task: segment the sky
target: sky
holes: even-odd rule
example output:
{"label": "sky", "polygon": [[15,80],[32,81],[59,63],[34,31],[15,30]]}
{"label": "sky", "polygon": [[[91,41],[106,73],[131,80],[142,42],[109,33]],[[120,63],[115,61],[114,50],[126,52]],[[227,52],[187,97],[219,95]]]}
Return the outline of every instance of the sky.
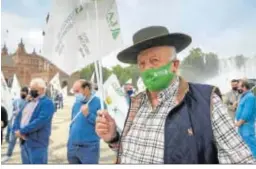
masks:
{"label": "sky", "polygon": [[[204,52],[213,52],[217,54],[222,58],[243,54],[249,57],[256,56],[256,0],[250,0],[199,0],[195,1],[187,0],[117,0],[118,9],[121,28],[122,37],[125,45],[132,45],[132,35],[141,28],[152,25],[157,25],[166,26],[170,32],[180,32],[188,34],[192,37],[192,44],[178,55],[181,60],[189,53],[190,48],[200,47]],[[22,37],[28,52],[32,52],[34,47],[38,51],[42,48],[43,40],[42,33],[45,23],[45,18],[51,7],[51,0],[1,0],[1,46],[5,42],[8,47],[10,52],[13,52]],[[115,54],[111,54],[104,59],[103,65],[109,67],[119,63],[116,59]],[[8,35],[5,31],[8,30]]]}

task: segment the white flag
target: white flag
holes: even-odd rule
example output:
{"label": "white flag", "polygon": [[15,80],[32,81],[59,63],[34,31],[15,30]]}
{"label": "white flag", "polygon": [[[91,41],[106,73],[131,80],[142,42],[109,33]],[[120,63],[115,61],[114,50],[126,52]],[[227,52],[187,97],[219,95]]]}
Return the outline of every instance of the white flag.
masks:
{"label": "white flag", "polygon": [[51,79],[50,84],[52,85],[53,89],[58,91],[61,92],[62,90],[60,83],[59,77],[59,73],[58,73]]}
{"label": "white flag", "polygon": [[141,92],[146,90],[146,88],[143,81],[141,77],[140,77],[137,82],[138,92]]}
{"label": "white flag", "polygon": [[[43,48],[43,56],[45,57],[58,67],[69,75],[74,72],[97,60],[98,60],[112,52],[114,50],[122,47],[122,41],[120,32],[120,28],[117,10],[116,1],[114,0],[52,0],[53,3],[49,21],[46,27]],[[96,22],[96,11],[98,15],[98,22]]]}
{"label": "white flag", "polygon": [[90,82],[95,83],[95,73],[94,71],[91,77]]}
{"label": "white flag", "polygon": [[73,90],[73,88],[71,88],[69,92],[72,94],[75,94]]}
{"label": "white flag", "polygon": [[14,74],[12,84],[11,90],[12,98],[15,99],[19,98],[20,97],[20,93],[21,87],[17,78],[16,74]]}
{"label": "white flag", "polygon": [[132,84],[132,79],[130,79],[125,83],[128,84]]}
{"label": "white flag", "polygon": [[8,87],[3,74],[1,71],[1,106],[3,106],[6,110],[8,114],[8,120],[12,119],[11,118],[13,109],[12,98],[9,87]]}
{"label": "white flag", "polygon": [[125,121],[128,111],[128,106],[126,98],[124,93],[116,76],[117,75],[112,74],[107,80],[104,84],[105,100],[106,105],[107,103],[107,108],[111,116],[114,118],[117,125],[118,129],[122,131],[124,126]]}

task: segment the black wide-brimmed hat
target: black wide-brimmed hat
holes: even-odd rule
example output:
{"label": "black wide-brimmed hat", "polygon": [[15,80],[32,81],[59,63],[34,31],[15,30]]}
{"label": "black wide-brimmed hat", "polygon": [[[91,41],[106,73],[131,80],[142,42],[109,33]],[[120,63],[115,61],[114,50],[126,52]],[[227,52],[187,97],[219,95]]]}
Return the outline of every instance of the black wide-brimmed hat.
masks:
{"label": "black wide-brimmed hat", "polygon": [[137,62],[137,57],[140,52],[144,50],[152,47],[161,46],[171,46],[175,47],[177,53],[181,51],[187,47],[191,42],[192,41],[191,37],[185,34],[179,33],[169,33],[168,29],[166,27],[160,26],[151,26],[142,29],[137,32],[133,35],[133,41],[134,45],[118,53],[117,57],[119,61],[124,62],[122,63],[136,64]]}

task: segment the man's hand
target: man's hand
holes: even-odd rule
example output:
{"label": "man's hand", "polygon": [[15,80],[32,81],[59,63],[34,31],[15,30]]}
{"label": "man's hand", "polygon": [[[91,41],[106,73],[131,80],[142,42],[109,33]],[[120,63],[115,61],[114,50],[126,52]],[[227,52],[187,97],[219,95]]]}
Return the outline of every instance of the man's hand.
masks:
{"label": "man's hand", "polygon": [[18,130],[16,131],[15,132],[15,136],[24,140],[26,140],[24,135],[21,135],[20,131]]}
{"label": "man's hand", "polygon": [[245,121],[244,120],[240,120],[234,124],[236,125],[234,126],[239,127],[245,123]]}
{"label": "man's hand", "polygon": [[88,116],[89,112],[88,111],[88,105],[86,104],[87,105],[83,105],[81,108],[81,112],[82,112],[84,116]]}
{"label": "man's hand", "polygon": [[102,138],[105,142],[109,142],[110,141],[114,138],[115,138],[116,134],[116,124],[114,120],[109,114],[106,110],[100,110],[99,112],[98,110],[98,115],[96,121],[96,132],[98,136]]}
{"label": "man's hand", "polygon": [[235,127],[239,127],[238,122],[237,122],[233,125],[235,125]]}

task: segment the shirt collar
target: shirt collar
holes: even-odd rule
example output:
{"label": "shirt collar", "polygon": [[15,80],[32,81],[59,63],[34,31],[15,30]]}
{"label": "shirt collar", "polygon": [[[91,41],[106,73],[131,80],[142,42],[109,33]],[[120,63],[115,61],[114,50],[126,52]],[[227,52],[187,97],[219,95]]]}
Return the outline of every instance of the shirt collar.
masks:
{"label": "shirt collar", "polygon": [[[165,89],[159,92],[157,98],[158,96],[158,99],[160,103],[167,100],[168,99],[173,96],[174,98],[175,96],[175,94],[178,89],[180,80],[179,77],[180,76],[175,76],[174,79],[169,86],[170,87],[168,87]],[[145,91],[142,99],[142,103],[146,102],[144,101],[149,101],[148,95],[148,91],[146,91],[146,93]]]}
{"label": "shirt collar", "polygon": [[242,98],[243,97],[251,91],[250,90],[246,91],[246,92],[242,94]]}

